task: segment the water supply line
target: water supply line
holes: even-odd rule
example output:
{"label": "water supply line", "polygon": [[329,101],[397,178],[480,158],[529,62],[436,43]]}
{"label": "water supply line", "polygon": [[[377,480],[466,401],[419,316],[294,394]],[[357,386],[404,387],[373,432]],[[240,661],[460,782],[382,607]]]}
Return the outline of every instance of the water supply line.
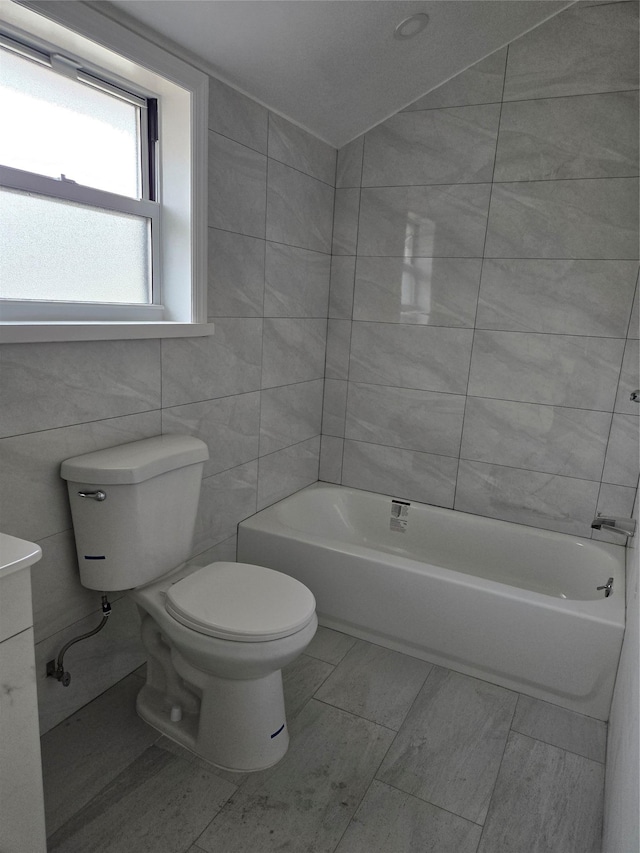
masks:
{"label": "water supply line", "polygon": [[103,617],[99,625],[94,629],[71,640],[63,646],[56,660],[53,659],[47,662],[47,666],[46,673],[47,677],[52,677],[61,682],[63,686],[68,687],[71,680],[71,676],[69,672],[65,672],[63,665],[64,656],[68,649],[75,644],[96,634],[105,626],[111,611],[111,605],[108,600],[106,593],[102,593],[102,607]]}

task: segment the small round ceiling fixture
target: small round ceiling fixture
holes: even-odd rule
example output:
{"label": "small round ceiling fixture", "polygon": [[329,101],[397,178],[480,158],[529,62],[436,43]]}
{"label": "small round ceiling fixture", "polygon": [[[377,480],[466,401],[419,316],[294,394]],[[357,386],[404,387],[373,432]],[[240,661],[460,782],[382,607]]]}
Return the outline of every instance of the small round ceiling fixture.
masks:
{"label": "small round ceiling fixture", "polygon": [[395,27],[394,34],[394,38],[401,40],[407,40],[417,35],[427,27],[429,20],[429,15],[425,13],[418,13],[408,17],[403,20]]}

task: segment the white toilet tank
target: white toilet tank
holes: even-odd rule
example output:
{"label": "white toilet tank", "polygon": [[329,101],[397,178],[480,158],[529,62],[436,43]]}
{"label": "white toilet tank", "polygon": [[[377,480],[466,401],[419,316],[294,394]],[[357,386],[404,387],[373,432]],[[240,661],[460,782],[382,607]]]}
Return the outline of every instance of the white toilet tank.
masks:
{"label": "white toilet tank", "polygon": [[209,457],[206,443],[194,437],[167,435],[142,440],[71,458],[61,464],[61,477],[67,481],[81,580],[85,587],[102,591],[126,590],[149,583],[184,562],[190,555],[200,492],[203,464]]}

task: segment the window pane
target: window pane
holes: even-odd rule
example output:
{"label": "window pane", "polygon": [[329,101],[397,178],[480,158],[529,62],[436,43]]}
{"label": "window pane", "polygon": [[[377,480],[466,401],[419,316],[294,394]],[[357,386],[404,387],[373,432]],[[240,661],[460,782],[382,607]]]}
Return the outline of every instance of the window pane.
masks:
{"label": "window pane", "polygon": [[150,304],[152,300],[150,282],[150,222],[145,218],[7,190],[0,190],[0,298]]}
{"label": "window pane", "polygon": [[3,128],[0,137],[0,164],[56,178],[63,175],[77,183],[136,198],[141,198],[140,172],[139,107],[60,74],[5,50],[0,50],[0,112]]}

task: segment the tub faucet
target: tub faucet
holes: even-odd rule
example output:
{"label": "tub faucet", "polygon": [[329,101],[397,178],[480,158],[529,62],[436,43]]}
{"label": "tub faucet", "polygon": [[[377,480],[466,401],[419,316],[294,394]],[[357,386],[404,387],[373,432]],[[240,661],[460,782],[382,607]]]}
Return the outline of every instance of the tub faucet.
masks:
{"label": "tub faucet", "polygon": [[591,527],[598,530],[606,530],[621,534],[629,538],[633,537],[635,532],[636,524],[635,520],[631,519],[622,519],[604,516],[602,513],[598,513],[596,517],[591,523]]}

